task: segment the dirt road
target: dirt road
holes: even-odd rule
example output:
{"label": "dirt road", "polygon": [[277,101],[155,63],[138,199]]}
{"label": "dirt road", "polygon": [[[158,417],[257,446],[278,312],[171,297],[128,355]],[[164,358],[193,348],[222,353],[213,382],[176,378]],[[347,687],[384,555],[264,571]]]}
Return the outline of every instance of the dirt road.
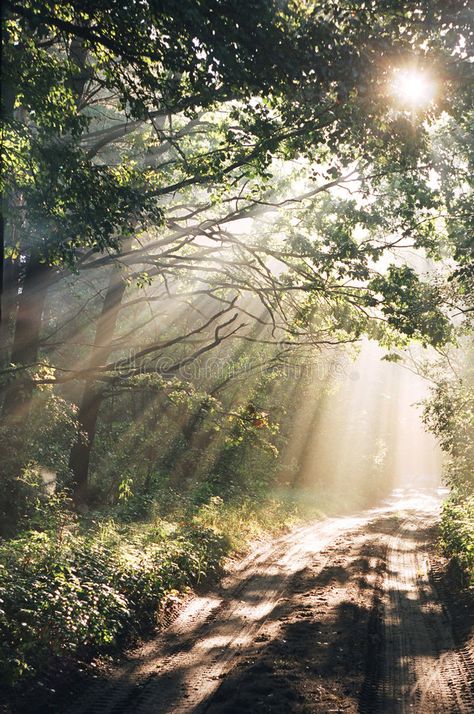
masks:
{"label": "dirt road", "polygon": [[448,594],[442,592],[443,580],[431,571],[430,555],[440,500],[431,495],[398,493],[384,506],[353,517],[334,518],[299,528],[254,552],[229,574],[215,594],[190,600],[174,623],[161,636],[137,650],[124,664],[105,673],[72,702],[67,714],[122,714],[135,711],[139,714],[301,712],[365,712],[474,713],[474,648],[466,618],[451,618]]}

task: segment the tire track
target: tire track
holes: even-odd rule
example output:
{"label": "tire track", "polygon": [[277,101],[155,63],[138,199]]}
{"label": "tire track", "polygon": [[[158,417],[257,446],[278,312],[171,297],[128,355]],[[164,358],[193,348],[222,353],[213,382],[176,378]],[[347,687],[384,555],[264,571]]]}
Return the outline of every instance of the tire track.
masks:
{"label": "tire track", "polygon": [[471,653],[468,647],[463,650],[456,648],[449,617],[429,576],[430,566],[427,550],[428,529],[436,522],[437,510],[420,514],[412,512],[402,520],[398,529],[388,540],[386,573],[382,597],[383,615],[382,633],[383,645],[381,674],[372,704],[366,707],[364,711],[385,714],[404,714],[409,711],[421,714],[468,714],[474,712],[473,681],[473,669]]}
{"label": "tire track", "polygon": [[[465,714],[474,712],[474,661],[470,647],[458,644],[447,609],[430,576],[429,545],[440,501],[414,494],[411,502],[395,499],[383,507],[352,517],[333,518],[301,527],[255,552],[235,566],[213,595],[192,598],[168,630],[136,651],[130,659],[83,693],[79,700],[64,710],[68,714],[152,714],[201,714],[220,705],[214,696],[217,689],[223,694],[240,682],[237,665],[259,657],[269,639],[285,637],[276,631],[281,624],[281,597],[288,594],[294,628],[304,614],[309,633],[316,632],[314,623],[328,621],[325,640],[317,643],[319,662],[344,669],[344,657],[336,652],[352,653],[348,644],[338,647],[342,641],[336,625],[338,608],[344,606],[344,612],[358,612],[346,593],[364,589],[368,596],[360,597],[360,604],[366,602],[367,650],[364,656],[364,640],[354,656],[362,661],[358,689],[366,673],[362,691],[347,703],[352,709],[369,714]],[[332,692],[309,673],[303,687],[313,687],[317,697],[327,696],[329,709],[320,709],[320,704],[310,702],[308,711],[335,711],[330,702]],[[299,596],[295,578],[318,586]],[[318,576],[324,572],[339,573],[341,584]],[[302,596],[311,596],[313,614],[301,603]],[[358,562],[363,551],[367,570]],[[331,561],[353,565],[330,567]],[[311,571],[309,580],[300,574]],[[227,687],[220,687],[225,678]]]}
{"label": "tire track", "polygon": [[[107,682],[100,682],[76,704],[67,710],[69,714],[116,714],[133,711],[142,714],[199,712],[203,710],[236,656],[253,643],[261,626],[269,616],[293,576],[344,531],[352,530],[367,522],[371,517],[370,512],[356,517],[330,519],[297,529],[246,561],[223,582],[223,592],[220,597],[205,597],[193,599],[165,634],[138,651],[131,662],[113,673]],[[324,567],[327,559],[321,559],[320,568]]]}

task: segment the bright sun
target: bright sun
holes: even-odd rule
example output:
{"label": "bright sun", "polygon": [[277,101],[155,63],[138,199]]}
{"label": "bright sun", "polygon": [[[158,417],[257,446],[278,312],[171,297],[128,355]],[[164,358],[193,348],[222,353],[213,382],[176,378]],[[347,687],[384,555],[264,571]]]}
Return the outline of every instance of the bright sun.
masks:
{"label": "bright sun", "polygon": [[413,69],[399,69],[394,72],[391,84],[391,92],[399,105],[408,109],[420,109],[429,105],[435,98],[437,89],[436,84],[431,75],[424,71]]}

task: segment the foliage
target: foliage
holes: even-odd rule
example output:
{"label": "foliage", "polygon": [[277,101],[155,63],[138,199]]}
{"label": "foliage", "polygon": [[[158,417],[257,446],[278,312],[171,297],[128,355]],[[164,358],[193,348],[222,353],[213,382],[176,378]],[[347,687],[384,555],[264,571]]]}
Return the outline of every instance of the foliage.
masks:
{"label": "foliage", "polygon": [[[78,489],[86,499],[89,463],[105,462],[106,446],[126,434],[131,443],[148,441],[144,421],[100,424],[100,404],[118,389],[146,389],[145,377],[174,378],[213,351],[234,365],[243,357],[222,348],[224,341],[270,344],[265,360],[276,360],[278,350],[352,342],[366,334],[388,344],[417,340],[441,347],[451,338],[443,290],[406,265],[406,249],[414,247],[435,258],[440,253],[434,213],[447,205],[449,191],[438,192],[430,183],[433,129],[444,112],[451,118],[454,96],[464,95],[464,62],[451,62],[461,43],[471,43],[469,18],[444,3],[365,3],[355,11],[353,2],[325,2],[314,7],[298,2],[206,3],[160,4],[131,0],[126,7],[119,0],[91,7],[81,2],[10,2],[6,4],[3,67],[6,80],[2,114],[6,151],[3,192],[6,222],[4,255],[12,274],[10,318],[2,328],[2,361],[12,382],[2,410],[6,419],[31,407],[31,393],[48,382],[77,409],[78,435],[69,461]],[[392,105],[387,94],[394,67],[409,63],[435,65],[446,86],[443,95],[416,116]],[[109,502],[120,488],[124,500],[130,479],[146,484],[163,450],[150,447],[139,476],[118,460],[105,467],[116,472],[115,484],[100,483],[93,498]],[[230,461],[239,467],[228,429],[222,441],[224,455],[206,470],[235,489],[242,478],[228,479]],[[48,266],[45,279],[46,309],[30,325],[28,297],[37,291],[31,266]],[[52,368],[19,397],[28,372],[47,355]],[[95,394],[95,419],[86,418],[91,392]],[[404,264],[376,269],[387,255]],[[21,331],[31,333],[31,349],[15,350],[26,342]],[[440,173],[449,160],[440,149],[437,158]],[[240,219],[252,227],[233,232]],[[90,460],[97,432],[102,441]],[[271,447],[266,450],[266,467],[270,469]],[[219,442],[209,433],[202,441]]]}
{"label": "foliage", "polygon": [[37,512],[42,512],[46,502],[50,504],[50,496],[57,488],[59,493],[69,485],[70,475],[68,467],[69,451],[77,433],[76,408],[47,388],[37,393],[33,408],[27,419],[21,424],[10,425],[5,423],[0,424],[0,440],[4,446],[2,452],[2,480],[3,486],[0,496],[0,531],[2,535],[10,535],[30,522],[35,520]]}
{"label": "foliage", "polygon": [[[441,301],[441,296],[435,286],[421,281],[413,269],[407,266],[398,267],[391,264],[386,275],[378,276],[371,281],[370,285],[374,292],[383,295],[385,299],[381,307],[381,311],[386,317],[389,325],[396,328],[398,332],[410,338],[418,337],[426,347],[428,339],[435,346],[444,345],[449,340],[451,332],[451,325],[446,316],[438,309]],[[369,304],[378,298],[369,296],[367,300]]]}
{"label": "foliage", "polygon": [[441,523],[442,543],[446,553],[459,567],[471,583],[474,576],[474,393],[472,382],[472,352],[469,348],[458,366],[460,373],[455,377],[446,372],[440,376],[432,395],[425,407],[425,423],[435,433],[446,456],[444,468],[445,479],[451,490],[451,494],[443,507]]}
{"label": "foliage", "polygon": [[198,508],[182,510],[175,521],[157,517],[138,526],[125,525],[115,518],[91,517],[88,525],[80,525],[62,505],[63,525],[52,528],[48,518],[43,523],[43,530],[27,531],[0,545],[0,629],[3,645],[0,657],[0,671],[3,681],[15,685],[39,673],[59,660],[83,658],[116,645],[118,641],[156,626],[158,611],[169,595],[182,591],[216,572],[224,556],[237,549],[242,550],[250,539],[265,531],[279,529],[296,517],[276,502],[256,504],[248,500],[226,504],[217,497]]}
{"label": "foliage", "polygon": [[467,496],[463,490],[455,490],[444,504],[441,522],[441,543],[446,553],[457,565],[460,571],[464,576],[465,582],[470,585],[474,585],[474,495]]}
{"label": "foliage", "polygon": [[0,589],[2,602],[1,621],[2,641],[7,644],[2,653],[2,676],[11,683],[26,675],[34,673],[39,664],[47,662],[50,657],[75,653],[79,647],[105,645],[112,641],[129,613],[126,600],[112,585],[115,564],[98,545],[89,546],[66,533],[61,543],[46,533],[27,533],[21,537],[2,546],[0,556],[1,564]]}
{"label": "foliage", "polygon": [[432,399],[428,404],[425,413],[425,421],[439,439],[442,448],[448,456],[445,471],[448,482],[454,488],[464,488],[469,492],[474,490],[474,446],[472,437],[474,432],[474,388],[464,381],[444,380],[438,384]]}
{"label": "foliage", "polygon": [[[304,369],[316,360],[334,362],[342,348],[366,335],[391,348],[414,340],[442,351],[471,320],[473,200],[472,19],[465,2],[392,0],[385,2],[266,0],[99,1],[7,0],[3,12],[2,99],[4,258],[0,360],[4,401],[0,435],[4,476],[0,513],[4,541],[0,545],[0,633],[7,646],[0,656],[0,670],[14,684],[63,658],[78,658],[112,646],[131,633],[151,627],[168,595],[214,574],[227,553],[243,549],[248,539],[296,520],[304,507],[282,496],[282,485],[293,488],[313,451],[302,439],[297,456],[289,450],[297,405],[318,437],[332,444],[347,410],[344,393],[336,397],[327,374],[320,382],[305,377]],[[443,378],[425,417],[451,458],[447,476],[457,493],[472,492],[472,386]],[[370,421],[351,404],[353,420],[367,438],[335,492],[339,508],[369,489],[374,496],[389,486],[379,476],[391,469],[384,440],[372,437]],[[443,90],[429,106],[416,112],[394,105],[388,92],[394,68],[407,65],[435,71]],[[456,495],[446,507],[442,527],[446,546],[466,569],[471,567],[471,506]],[[80,516],[70,505],[80,467],[86,480]],[[320,408],[329,397],[338,405],[332,425],[321,423]],[[318,501],[320,507],[332,478],[321,466]],[[463,325],[454,330],[453,313]]]}

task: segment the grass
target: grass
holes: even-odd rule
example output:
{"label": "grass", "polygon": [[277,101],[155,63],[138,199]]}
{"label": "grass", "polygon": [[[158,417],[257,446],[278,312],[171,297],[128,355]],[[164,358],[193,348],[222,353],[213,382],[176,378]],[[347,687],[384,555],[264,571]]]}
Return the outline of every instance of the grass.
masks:
{"label": "grass", "polygon": [[139,636],[153,632],[168,604],[181,594],[218,575],[227,557],[247,552],[250,542],[291,528],[306,520],[323,517],[322,509],[327,513],[344,510],[344,504],[314,491],[274,490],[274,497],[260,500],[247,496],[227,502],[215,495],[199,506],[175,492],[156,493],[154,499],[130,497],[109,511],[93,512],[81,517],[75,516],[60,496],[55,496],[42,506],[32,521],[35,526],[0,544],[0,638],[4,644],[0,652],[0,678],[12,689],[39,678],[45,671],[87,660],[99,653],[110,652]]}
{"label": "grass", "polygon": [[293,503],[274,500],[255,503],[248,499],[227,504],[218,497],[212,497],[206,504],[193,508],[186,503],[167,516],[155,514],[137,521],[122,518],[124,511],[106,514],[93,513],[79,521],[66,511],[56,513],[52,523],[47,520],[45,528],[26,531],[0,545],[0,636],[4,644],[0,653],[0,678],[11,687],[17,687],[65,661],[72,663],[112,649],[136,636],[153,631],[157,624],[157,617],[167,599],[192,588],[219,573],[226,556],[247,550],[250,540],[291,527],[301,520]]}

